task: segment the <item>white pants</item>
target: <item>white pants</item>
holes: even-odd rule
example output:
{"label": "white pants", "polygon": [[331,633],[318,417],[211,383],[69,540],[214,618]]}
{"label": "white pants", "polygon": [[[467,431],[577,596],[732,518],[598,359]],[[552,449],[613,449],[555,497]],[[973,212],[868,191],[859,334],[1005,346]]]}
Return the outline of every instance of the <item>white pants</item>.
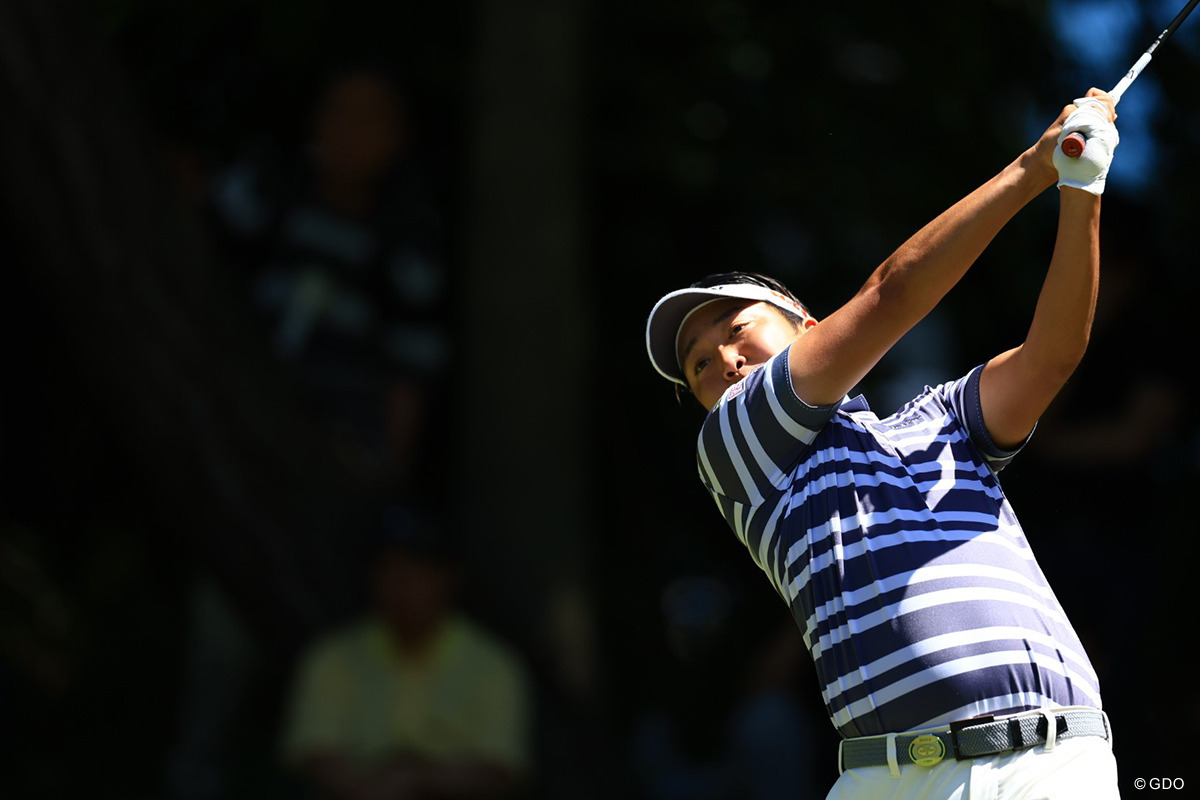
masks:
{"label": "white pants", "polygon": [[1116,763],[1109,742],[1100,737],[1085,736],[1058,742],[1050,752],[1041,746],[1006,754],[960,761],[950,758],[930,767],[907,765],[898,767],[899,776],[894,776],[889,765],[845,770],[827,796],[827,800],[1082,800],[1119,800]]}

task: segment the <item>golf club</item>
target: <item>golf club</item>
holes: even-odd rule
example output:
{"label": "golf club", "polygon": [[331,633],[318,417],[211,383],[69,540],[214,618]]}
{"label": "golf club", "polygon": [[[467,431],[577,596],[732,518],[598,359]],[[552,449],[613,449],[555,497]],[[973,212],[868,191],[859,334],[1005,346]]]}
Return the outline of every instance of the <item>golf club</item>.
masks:
{"label": "golf club", "polygon": [[[1158,46],[1168,38],[1190,13],[1200,0],[1190,0],[1185,7],[1157,37],[1125,75],[1109,93],[1113,97],[1114,105],[1119,102],[1123,94],[1152,59],[1152,55]],[[1070,133],[1061,143],[1062,153],[1071,158],[1077,158],[1082,154],[1085,144],[1085,139],[1080,133]]]}

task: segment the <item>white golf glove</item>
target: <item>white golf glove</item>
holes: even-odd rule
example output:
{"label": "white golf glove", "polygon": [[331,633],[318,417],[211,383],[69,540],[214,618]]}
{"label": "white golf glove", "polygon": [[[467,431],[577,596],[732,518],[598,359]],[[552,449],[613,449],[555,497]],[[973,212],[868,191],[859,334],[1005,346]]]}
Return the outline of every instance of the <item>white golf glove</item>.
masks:
{"label": "white golf glove", "polygon": [[[1100,196],[1103,192],[1113,153],[1119,142],[1119,137],[1115,124],[1109,121],[1107,111],[1102,103],[1094,98],[1082,98],[1072,101],[1077,107],[1065,120],[1053,156],[1053,162],[1059,174],[1058,187],[1069,186]],[[1071,132],[1077,132],[1085,138],[1085,146],[1081,155],[1073,159],[1062,153],[1061,143]]]}

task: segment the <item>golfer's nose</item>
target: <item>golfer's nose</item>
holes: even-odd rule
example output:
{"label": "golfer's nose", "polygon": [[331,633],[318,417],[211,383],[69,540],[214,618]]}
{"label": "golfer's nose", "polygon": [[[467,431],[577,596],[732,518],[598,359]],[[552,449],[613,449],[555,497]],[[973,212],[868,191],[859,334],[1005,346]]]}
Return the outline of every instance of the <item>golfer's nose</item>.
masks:
{"label": "golfer's nose", "polygon": [[745,359],[738,351],[736,347],[730,346],[725,346],[721,348],[721,359],[723,363],[724,370],[724,374],[727,379],[740,379],[742,370],[746,363]]}

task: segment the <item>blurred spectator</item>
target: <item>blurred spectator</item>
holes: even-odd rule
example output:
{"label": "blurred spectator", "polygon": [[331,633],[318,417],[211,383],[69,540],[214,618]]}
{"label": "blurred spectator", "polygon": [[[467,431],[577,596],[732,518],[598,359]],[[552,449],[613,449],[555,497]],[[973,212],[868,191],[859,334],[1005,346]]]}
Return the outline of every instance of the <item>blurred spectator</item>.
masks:
{"label": "blurred spectator", "polygon": [[421,435],[452,348],[445,316],[448,283],[440,219],[414,154],[414,127],[404,95],[385,67],[358,63],[330,72],[316,98],[307,138],[296,149],[276,143],[256,144],[213,177],[210,214],[218,244],[247,277],[249,294],[279,356],[294,365],[318,412],[330,422],[344,455],[367,474],[384,476],[390,488],[407,488],[422,443]]}
{"label": "blurred spectator", "polygon": [[460,568],[443,531],[427,518],[395,506],[388,513],[371,578],[373,605],[367,617],[319,641],[301,661],[281,749],[285,763],[318,798],[486,798],[522,796],[530,774],[530,689],[525,665],[511,649],[453,610]]}

